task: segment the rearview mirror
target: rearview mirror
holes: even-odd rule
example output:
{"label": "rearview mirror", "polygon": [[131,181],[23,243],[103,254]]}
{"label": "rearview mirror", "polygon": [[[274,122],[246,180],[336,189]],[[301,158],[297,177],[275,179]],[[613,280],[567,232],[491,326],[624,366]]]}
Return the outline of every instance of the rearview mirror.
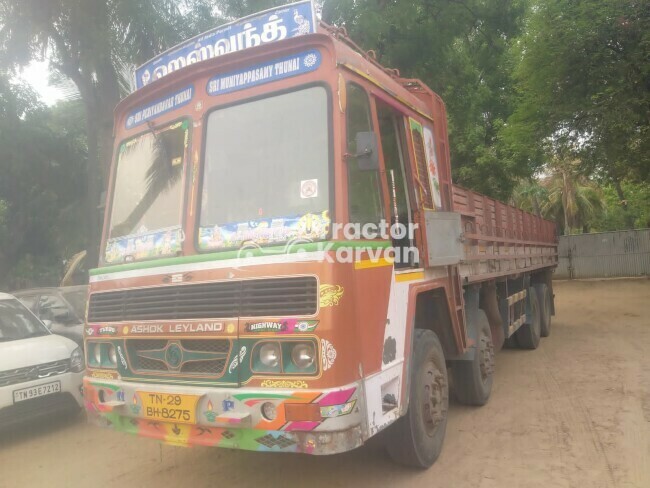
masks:
{"label": "rearview mirror", "polygon": [[357,153],[355,156],[357,160],[358,167],[360,171],[375,171],[379,169],[378,146],[376,134],[373,132],[358,132],[356,135],[356,143]]}

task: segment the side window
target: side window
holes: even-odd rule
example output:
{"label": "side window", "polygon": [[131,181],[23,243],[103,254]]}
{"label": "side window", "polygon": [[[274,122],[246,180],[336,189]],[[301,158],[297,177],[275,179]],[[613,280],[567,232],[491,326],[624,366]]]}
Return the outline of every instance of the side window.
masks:
{"label": "side window", "polygon": [[412,241],[410,232],[411,216],[411,205],[407,183],[407,175],[406,171],[408,152],[404,127],[404,116],[378,100],[376,102],[382,153],[384,161],[385,173],[389,194],[390,225],[399,224],[405,227],[406,233],[399,233],[392,236],[393,246],[396,251],[395,265],[397,268],[410,266],[416,264],[415,256],[410,252],[414,245]]}
{"label": "side window", "polygon": [[54,322],[67,323],[71,320],[71,315],[65,302],[55,295],[49,295],[45,294],[40,296],[39,305],[39,311],[38,315],[41,320],[50,320]]}
{"label": "side window", "polygon": [[[357,223],[361,224],[372,223],[378,224],[383,219],[383,210],[380,181],[378,171],[363,171],[359,169],[358,160],[353,157],[348,157],[347,161],[348,173],[348,185],[349,219],[351,223]],[[349,84],[347,91],[347,153],[356,155],[356,135],[360,132],[373,132],[369,98],[363,88],[355,84]]]}

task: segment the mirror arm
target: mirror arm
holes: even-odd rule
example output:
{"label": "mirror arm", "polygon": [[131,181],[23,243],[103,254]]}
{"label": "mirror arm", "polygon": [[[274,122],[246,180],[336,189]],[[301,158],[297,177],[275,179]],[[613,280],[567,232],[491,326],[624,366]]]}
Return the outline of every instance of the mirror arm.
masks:
{"label": "mirror arm", "polygon": [[366,148],[363,152],[355,154],[351,153],[344,153],[343,156],[344,159],[367,157],[369,156],[374,152],[370,149]]}

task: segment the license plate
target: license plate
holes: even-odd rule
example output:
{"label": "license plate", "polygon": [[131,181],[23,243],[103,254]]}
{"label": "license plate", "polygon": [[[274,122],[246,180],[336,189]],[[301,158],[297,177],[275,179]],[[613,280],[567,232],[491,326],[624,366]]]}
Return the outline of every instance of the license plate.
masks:
{"label": "license plate", "polygon": [[56,381],[18,390],[13,391],[13,399],[15,403],[59,392],[61,391],[61,381]]}
{"label": "license plate", "polygon": [[192,424],[196,424],[196,407],[200,396],[193,395],[171,394],[165,393],[137,392],[142,404],[142,412],[145,418],[168,422]]}

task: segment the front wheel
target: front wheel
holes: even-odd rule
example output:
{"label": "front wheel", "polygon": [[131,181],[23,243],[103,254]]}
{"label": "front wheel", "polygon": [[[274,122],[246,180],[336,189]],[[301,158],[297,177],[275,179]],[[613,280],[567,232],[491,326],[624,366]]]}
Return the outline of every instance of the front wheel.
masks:
{"label": "front wheel", "polygon": [[443,350],[436,334],[428,330],[415,329],[414,347],[411,365],[411,377],[408,413],[390,427],[387,448],[392,459],[398,463],[424,469],[430,467],[440,455],[446,431],[449,394],[447,372]]}

